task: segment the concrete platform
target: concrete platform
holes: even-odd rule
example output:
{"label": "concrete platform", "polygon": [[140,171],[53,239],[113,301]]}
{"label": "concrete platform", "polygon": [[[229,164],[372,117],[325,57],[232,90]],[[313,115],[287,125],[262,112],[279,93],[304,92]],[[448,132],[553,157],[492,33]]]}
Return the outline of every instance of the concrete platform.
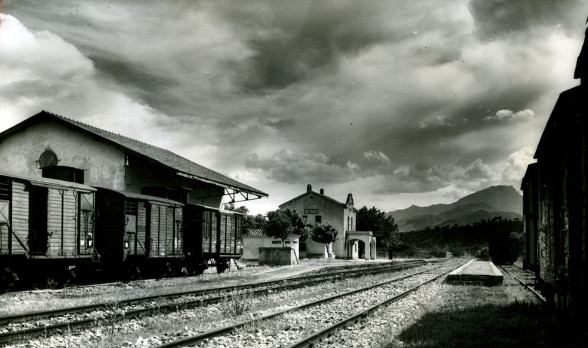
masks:
{"label": "concrete platform", "polygon": [[450,273],[447,277],[447,282],[460,283],[481,283],[485,285],[494,285],[501,284],[503,280],[503,275],[491,261],[481,261],[473,260]]}

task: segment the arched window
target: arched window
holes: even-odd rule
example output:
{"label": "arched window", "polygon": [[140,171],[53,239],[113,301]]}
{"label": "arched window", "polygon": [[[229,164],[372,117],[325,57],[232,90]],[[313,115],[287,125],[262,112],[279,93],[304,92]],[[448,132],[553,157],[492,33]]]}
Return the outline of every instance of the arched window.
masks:
{"label": "arched window", "polygon": [[57,166],[59,160],[55,152],[49,147],[47,147],[44,152],[40,155],[39,160],[38,160],[40,168],[50,167]]}

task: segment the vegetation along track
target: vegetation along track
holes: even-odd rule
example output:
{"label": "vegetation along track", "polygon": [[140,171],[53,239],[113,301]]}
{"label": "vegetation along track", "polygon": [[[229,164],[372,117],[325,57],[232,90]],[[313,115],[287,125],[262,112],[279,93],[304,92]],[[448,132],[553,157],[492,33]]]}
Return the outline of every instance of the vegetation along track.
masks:
{"label": "vegetation along track", "polygon": [[533,288],[535,284],[536,280],[534,273],[530,271],[526,270],[514,265],[500,265],[500,268],[509,275],[514,278],[517,282],[535,295],[537,299],[541,301],[542,303],[546,303],[546,299],[538,292]]}
{"label": "vegetation along track", "polygon": [[308,301],[300,305],[293,306],[248,320],[187,337],[183,332],[178,333],[179,338],[167,342],[157,347],[181,347],[194,345],[216,347],[267,347],[282,346],[303,347],[309,345],[349,322],[366,315],[379,307],[401,299],[426,284],[433,282],[463,264],[461,261],[454,260],[434,267],[430,266],[423,270],[348,291],[340,291],[336,294]]}
{"label": "vegetation along track", "polygon": [[238,291],[248,291],[248,293],[257,295],[269,292],[283,291],[287,289],[297,288],[344,278],[349,278],[363,276],[367,274],[378,274],[397,271],[425,264],[423,260],[416,260],[399,264],[362,268],[297,277],[283,279],[279,280],[208,289],[195,291],[177,292],[137,298],[115,302],[104,303],[47,311],[0,317],[0,343],[40,335],[45,335],[63,332],[67,330],[94,326],[148,314],[166,312],[217,303],[227,297],[227,293]]}

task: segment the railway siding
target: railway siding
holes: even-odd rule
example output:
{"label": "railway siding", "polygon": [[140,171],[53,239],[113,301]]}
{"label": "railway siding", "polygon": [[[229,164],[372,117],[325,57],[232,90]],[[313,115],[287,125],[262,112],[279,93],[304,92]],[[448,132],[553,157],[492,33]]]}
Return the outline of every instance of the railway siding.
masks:
{"label": "railway siding", "polygon": [[[126,319],[133,318],[139,315],[166,313],[182,310],[196,306],[208,305],[221,302],[225,296],[220,291],[234,291],[231,286],[207,291],[203,293],[199,292],[193,294],[189,292],[169,294],[175,299],[171,301],[155,296],[149,296],[147,302],[140,298],[131,302],[144,302],[135,304],[123,302],[87,307],[82,308],[88,313],[77,314],[75,313],[63,315],[45,320],[27,320],[21,323],[17,317],[11,319],[7,317],[0,318],[5,322],[11,322],[4,329],[0,328],[0,332],[4,331],[6,335],[0,333],[0,341],[13,337],[19,337],[16,331],[27,330],[32,334],[51,334],[58,330],[76,327],[99,326],[121,317]],[[297,287],[299,283],[304,283],[310,280],[315,283],[304,286],[311,287],[325,282],[330,284],[336,279],[361,276],[373,271],[381,273],[404,269],[408,265],[386,265],[382,267],[372,267],[368,270],[363,269],[357,270],[348,270],[341,274],[322,274],[311,276],[311,280],[306,277],[301,277],[271,282],[264,282],[260,284],[243,285],[243,289],[252,287],[256,290],[243,290],[258,294],[275,291],[284,291],[293,286]],[[36,313],[35,316],[48,316],[44,313]],[[62,313],[51,313],[52,316]],[[63,322],[62,327],[56,326]]]}
{"label": "railway siding", "polygon": [[[351,279],[340,282],[327,282],[321,285],[303,290],[293,290],[265,295],[255,302],[250,311],[236,318],[223,313],[223,304],[197,308],[187,311],[180,310],[169,313],[142,319],[120,320],[122,313],[110,319],[106,319],[94,328],[77,333],[69,332],[45,338],[32,340],[27,344],[18,347],[54,347],[67,345],[74,346],[83,344],[130,348],[156,346],[190,335],[198,335],[211,330],[217,329],[236,321],[254,319],[298,303],[301,295],[307,301],[318,296],[319,293],[340,293],[353,288]],[[429,316],[462,311],[490,304],[498,306],[524,302],[537,303],[537,299],[508,274],[504,272],[504,283],[498,286],[454,285],[439,280],[418,289],[391,305],[381,309],[337,331],[328,338],[315,343],[314,347],[371,347],[410,344],[410,339],[402,333],[407,329],[418,325]],[[246,325],[227,336],[207,339],[187,346],[242,347],[287,347],[297,340],[303,332],[317,332],[328,323],[336,322],[338,316],[348,315],[361,302],[365,302],[362,306],[370,306],[373,302],[365,296],[357,296],[357,302],[341,299],[339,309],[327,310],[323,308],[311,309],[284,314],[282,320],[270,320],[263,323]],[[112,307],[111,311],[116,314],[121,308]],[[257,306],[264,303],[266,309]],[[164,327],[165,322],[172,323]],[[394,273],[397,278],[401,273]],[[388,292],[397,291],[390,288]]]}

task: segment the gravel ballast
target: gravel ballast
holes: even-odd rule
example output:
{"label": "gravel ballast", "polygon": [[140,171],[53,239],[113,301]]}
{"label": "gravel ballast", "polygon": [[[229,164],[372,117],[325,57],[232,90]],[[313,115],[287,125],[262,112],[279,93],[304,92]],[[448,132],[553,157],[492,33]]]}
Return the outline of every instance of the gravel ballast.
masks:
{"label": "gravel ballast", "polygon": [[[499,286],[487,287],[472,285],[449,285],[440,280],[419,289],[394,304],[379,310],[365,319],[349,326],[316,345],[320,347],[381,347],[410,346],[400,338],[403,331],[419,323],[420,319],[430,313],[446,310],[460,310],[485,304],[507,305],[514,302],[535,302],[533,295],[517,285],[515,280],[509,281],[505,275],[505,283]],[[67,332],[49,337],[41,337],[25,343],[16,344],[9,347],[75,347],[79,346],[136,348],[137,347],[151,347],[182,336],[198,334],[219,326],[215,319],[222,315],[218,305],[208,308],[199,308],[184,312],[170,313],[163,319],[158,317],[128,320],[119,319],[103,323],[98,327],[77,333]],[[300,333],[317,332],[322,324],[307,313],[302,314],[290,313],[283,316],[282,320],[248,326],[239,329],[231,336],[212,339],[192,346],[223,347],[281,347],[296,340]],[[263,301],[274,304],[272,310],[277,311],[282,308],[280,304],[300,302],[299,296],[309,298],[314,291],[300,289],[289,292],[263,297]],[[325,323],[338,320],[336,313],[344,314],[353,310],[345,307],[344,299],[340,308],[331,313],[317,308],[319,318],[323,314]],[[325,284],[324,293],[341,291],[345,286],[343,282],[336,286]],[[254,318],[267,314],[268,310],[261,310],[254,313],[246,313],[245,318]],[[172,332],[162,325],[162,321],[178,324]],[[365,300],[366,306],[378,300],[379,295],[368,296]],[[159,332],[159,335],[142,334],[147,331]],[[184,325],[191,322],[199,322],[201,325]],[[134,333],[125,337],[124,332]],[[484,295],[480,297],[480,289]],[[398,278],[401,273],[395,273]]]}

